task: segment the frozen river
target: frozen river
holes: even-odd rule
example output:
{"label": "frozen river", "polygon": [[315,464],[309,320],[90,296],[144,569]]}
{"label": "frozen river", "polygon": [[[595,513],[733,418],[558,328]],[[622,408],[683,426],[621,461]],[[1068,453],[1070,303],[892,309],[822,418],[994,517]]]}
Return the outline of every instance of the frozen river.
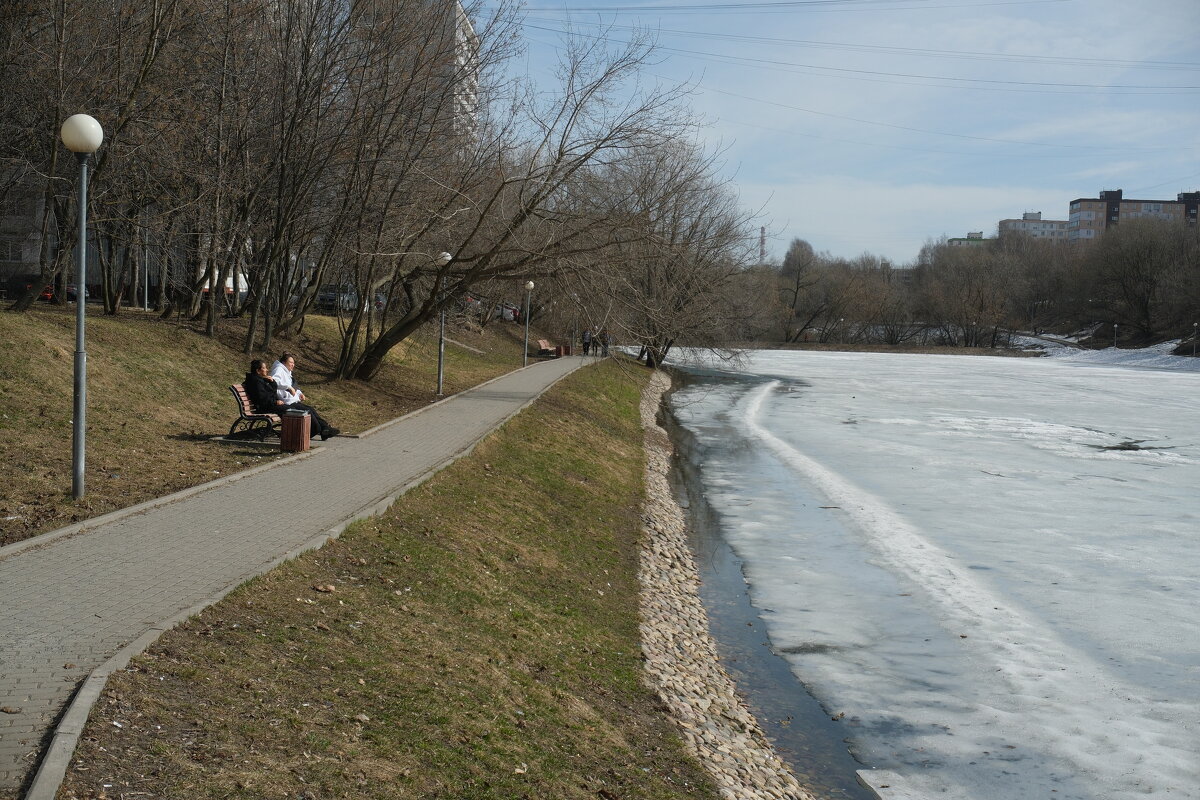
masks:
{"label": "frozen river", "polygon": [[806,352],[757,352],[740,365],[713,367],[672,398],[677,419],[696,439],[704,494],[719,518],[720,532],[742,561],[751,597],[775,649],[831,715],[841,714],[852,752],[867,767],[888,772],[881,795],[983,799],[1121,800],[1146,796],[1200,798],[1200,376],[1190,359],[1152,358],[1150,368],[1109,363],[1117,353],[1038,359]]}

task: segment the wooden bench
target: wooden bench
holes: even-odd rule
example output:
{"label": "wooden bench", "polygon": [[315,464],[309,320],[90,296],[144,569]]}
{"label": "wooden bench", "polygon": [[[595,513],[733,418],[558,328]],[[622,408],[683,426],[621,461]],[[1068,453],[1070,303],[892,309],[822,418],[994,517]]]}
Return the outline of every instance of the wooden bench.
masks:
{"label": "wooden bench", "polygon": [[281,421],[279,415],[273,414],[262,414],[254,411],[243,385],[239,383],[228,387],[238,405],[239,417],[231,426],[228,437],[233,437],[236,433],[251,434],[257,437],[259,441],[265,440],[267,436],[272,435],[278,436],[280,432],[279,427]]}
{"label": "wooden bench", "polygon": [[556,356],[557,354],[555,346],[545,339],[538,339],[537,344],[539,349],[537,355],[542,356]]}

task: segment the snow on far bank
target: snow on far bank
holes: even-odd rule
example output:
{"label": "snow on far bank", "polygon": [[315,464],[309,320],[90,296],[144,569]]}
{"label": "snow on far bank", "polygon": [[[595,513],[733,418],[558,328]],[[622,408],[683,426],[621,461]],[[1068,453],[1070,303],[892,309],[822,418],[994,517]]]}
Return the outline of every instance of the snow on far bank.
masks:
{"label": "snow on far bank", "polygon": [[1119,366],[1140,368],[1200,371],[1200,358],[1170,354],[1179,346],[1180,340],[1167,341],[1147,348],[1127,349],[1109,347],[1099,350],[1081,349],[1041,338],[1018,336],[1014,338],[1014,345],[1026,349],[1035,349],[1043,351],[1046,357],[1099,366]]}

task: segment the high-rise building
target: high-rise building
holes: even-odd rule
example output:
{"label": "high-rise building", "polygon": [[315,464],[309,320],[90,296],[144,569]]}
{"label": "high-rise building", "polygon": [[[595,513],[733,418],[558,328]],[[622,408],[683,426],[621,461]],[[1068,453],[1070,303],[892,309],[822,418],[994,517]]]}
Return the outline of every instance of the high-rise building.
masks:
{"label": "high-rise building", "polygon": [[1081,198],[1071,201],[1068,227],[1069,239],[1073,241],[1094,241],[1108,228],[1130,219],[1145,218],[1182,221],[1191,224],[1197,224],[1197,211],[1200,206],[1200,192],[1179,193],[1176,200],[1139,200],[1123,198],[1123,190],[1100,191],[1098,198]]}
{"label": "high-rise building", "polygon": [[41,228],[41,204],[37,202],[38,196],[28,181],[15,180],[0,193],[0,300],[13,299],[33,280],[38,271],[42,239]]}
{"label": "high-rise building", "polygon": [[477,130],[480,41],[473,26],[460,0],[454,0],[454,34],[455,52],[454,77],[455,91],[454,128],[456,133],[471,134]]}

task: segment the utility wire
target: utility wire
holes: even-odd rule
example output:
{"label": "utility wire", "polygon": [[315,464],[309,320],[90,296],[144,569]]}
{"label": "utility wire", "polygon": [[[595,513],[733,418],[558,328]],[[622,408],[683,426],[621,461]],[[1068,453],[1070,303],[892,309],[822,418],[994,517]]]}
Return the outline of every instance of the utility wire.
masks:
{"label": "utility wire", "polygon": [[[1027,54],[912,48],[884,45],[767,37],[742,34],[668,29],[656,27],[650,29],[654,33],[741,43],[762,44],[915,57],[1007,62],[1011,63],[1099,68],[1200,71],[1200,63],[1144,60],[1101,59],[1073,56],[1051,56]],[[570,24],[598,27],[608,30],[645,31],[646,27],[605,23],[571,18]],[[560,17],[551,17],[541,21],[566,24]]]}
{"label": "utility wire", "polygon": [[620,13],[679,13],[683,14],[706,13],[787,13],[798,10],[806,11],[909,10],[935,10],[951,8],[974,8],[994,6],[1037,5],[1071,2],[1071,0],[996,0],[985,2],[927,5],[913,5],[917,0],[793,0],[784,2],[764,2],[718,3],[704,5],[690,4],[666,4],[643,6],[593,6],[582,10],[589,12]]}
{"label": "utility wire", "polygon": [[[712,92],[763,104],[809,114],[859,123],[919,133],[971,140],[1038,147],[1091,150],[1096,151],[1114,150],[1122,152],[1142,151],[1185,150],[1191,148],[1173,147],[1146,147],[1132,148],[1128,146],[1116,147],[1100,145],[1066,144],[1058,144],[969,135],[911,127],[818,111],[775,101],[766,100],[710,87],[699,87],[698,92]],[[661,79],[670,80],[664,76],[655,75]]]}
{"label": "utility wire", "polygon": [[[1107,151],[1116,152],[1155,152],[1169,150],[1185,150],[1196,149],[1176,146],[1168,147],[1141,147],[1074,144],[1059,144],[987,137],[918,128],[824,112],[701,85],[697,85],[696,92],[711,92],[771,106],[829,118],[917,133],[988,142],[1046,148],[1084,150],[1099,153]],[[679,83],[677,79],[654,73],[647,73],[654,77],[672,84]],[[539,41],[539,43],[557,49],[557,43]]]}
{"label": "utility wire", "polygon": [[[1018,81],[956,77],[820,66],[770,59],[765,59],[689,50],[659,45],[655,49],[703,59],[721,59],[723,63],[736,63],[774,69],[784,67],[794,70],[818,70],[858,76],[889,77],[941,81],[963,84],[987,84],[979,87],[966,86],[962,88],[987,88],[994,86],[1036,87],[1040,90],[1051,88],[1086,89],[1119,93],[1157,93],[1180,94],[1200,91],[1200,86],[1123,85],[1109,85],[1038,81]],[[525,27],[549,33],[563,33],[567,31],[525,23]],[[570,35],[601,40],[607,39],[602,36],[571,31]],[[614,44],[629,44],[622,41],[614,41]]]}
{"label": "utility wire", "polygon": [[[832,142],[839,145],[852,145],[927,154],[958,156],[969,158],[979,158],[984,155],[978,151],[954,150],[889,144],[836,137],[718,117],[712,122],[728,125],[732,125],[782,134],[788,136]],[[1026,162],[1032,159],[1053,159],[1058,160],[1073,158],[1095,159],[1096,153],[1090,151],[1077,153],[1050,153],[1046,152],[1032,153],[989,153],[985,156],[991,160],[1009,158],[1022,162]],[[1122,152],[1126,148],[1113,146],[1112,150],[1117,153]]]}
{"label": "utility wire", "polygon": [[1197,172],[1167,181],[1151,186],[1137,188],[1129,190],[1130,194],[1134,194],[1154,189],[1173,184],[1178,185],[1185,181],[1200,177],[1200,172]]}

